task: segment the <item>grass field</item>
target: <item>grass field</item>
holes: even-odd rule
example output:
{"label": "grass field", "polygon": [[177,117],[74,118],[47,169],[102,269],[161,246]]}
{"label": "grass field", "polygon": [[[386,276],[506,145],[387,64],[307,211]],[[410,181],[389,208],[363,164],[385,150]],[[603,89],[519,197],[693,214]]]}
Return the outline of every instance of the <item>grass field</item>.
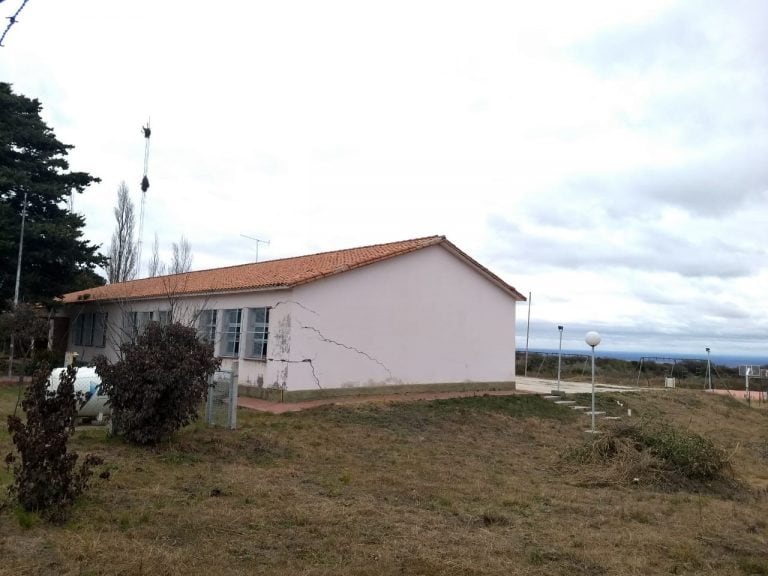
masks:
{"label": "grass field", "polygon": [[[634,418],[652,418],[702,433],[728,451],[739,483],[729,489],[664,490],[664,486],[626,485],[600,481],[600,470],[562,460],[561,455],[585,443],[587,417],[532,396],[482,397],[414,403],[332,406],[280,416],[240,411],[238,431],[210,430],[199,424],[186,428],[169,443],[148,451],[105,436],[102,427],[78,430],[72,444],[78,451],[99,453],[107,462],[112,477],[95,481],[64,526],[49,526],[8,506],[0,515],[0,574],[155,575],[230,574],[377,575],[529,574],[533,575],[768,574],[768,414],[733,400],[685,390],[599,396],[599,406],[617,415],[632,407]],[[1,419],[13,409],[14,389],[0,389]],[[10,441],[3,425],[0,429],[0,456],[9,451]],[[11,475],[3,468],[0,484],[8,484]]]}

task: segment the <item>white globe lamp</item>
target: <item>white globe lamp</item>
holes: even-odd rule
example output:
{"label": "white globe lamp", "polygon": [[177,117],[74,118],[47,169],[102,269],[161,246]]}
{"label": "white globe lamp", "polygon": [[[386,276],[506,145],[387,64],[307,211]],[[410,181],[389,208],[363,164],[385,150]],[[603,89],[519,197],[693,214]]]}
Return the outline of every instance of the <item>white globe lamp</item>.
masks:
{"label": "white globe lamp", "polygon": [[589,331],[585,336],[585,342],[592,348],[592,365],[591,386],[592,392],[591,405],[591,433],[595,434],[595,415],[596,417],[595,408],[595,348],[601,341],[601,337],[597,331]]}

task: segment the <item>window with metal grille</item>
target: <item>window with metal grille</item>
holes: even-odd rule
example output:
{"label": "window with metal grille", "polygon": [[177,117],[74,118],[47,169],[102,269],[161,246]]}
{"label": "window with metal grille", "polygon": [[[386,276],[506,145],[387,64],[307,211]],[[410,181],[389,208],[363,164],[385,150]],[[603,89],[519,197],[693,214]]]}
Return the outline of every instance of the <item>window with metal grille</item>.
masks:
{"label": "window with metal grille", "polygon": [[199,315],[197,323],[198,337],[202,340],[215,345],[217,328],[217,310],[202,310]]}
{"label": "window with metal grille", "polygon": [[227,309],[223,311],[222,351],[221,349],[221,356],[238,357],[240,350],[240,335],[242,324],[242,309]]}
{"label": "window with metal grille", "polygon": [[247,358],[260,359],[265,359],[267,354],[268,335],[269,327],[269,314],[270,308],[266,307],[248,309],[248,326],[246,334],[246,348],[245,355]]}

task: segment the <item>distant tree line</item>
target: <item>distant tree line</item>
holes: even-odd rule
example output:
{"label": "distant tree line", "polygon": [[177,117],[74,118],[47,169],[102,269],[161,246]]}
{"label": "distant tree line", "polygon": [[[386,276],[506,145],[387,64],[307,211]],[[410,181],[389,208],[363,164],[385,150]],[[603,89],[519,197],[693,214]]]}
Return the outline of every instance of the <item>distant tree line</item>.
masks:
{"label": "distant tree line", "polygon": [[[596,361],[596,374],[604,381],[616,383],[661,386],[666,377],[675,377],[681,387],[703,387],[706,376],[707,360],[682,359],[671,362],[662,362],[654,360],[643,360],[641,368],[640,360],[624,360],[597,356]],[[561,380],[591,380],[591,361],[588,353],[582,356],[569,354],[561,357]],[[549,379],[557,379],[558,354],[529,353],[527,372],[528,376]],[[743,388],[745,384],[744,377],[740,376],[738,368],[713,363],[711,367],[713,386],[723,388]],[[516,374],[521,377],[525,372],[525,354],[518,353],[516,357]],[[755,379],[755,386],[760,389],[762,381]]]}

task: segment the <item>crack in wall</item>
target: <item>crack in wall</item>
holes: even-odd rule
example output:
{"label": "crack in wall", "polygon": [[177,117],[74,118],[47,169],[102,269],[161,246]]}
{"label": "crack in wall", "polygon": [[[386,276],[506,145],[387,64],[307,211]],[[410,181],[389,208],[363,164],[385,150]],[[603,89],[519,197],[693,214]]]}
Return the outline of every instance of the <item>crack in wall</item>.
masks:
{"label": "crack in wall", "polygon": [[299,302],[294,300],[283,300],[275,303],[271,308],[276,308],[282,304],[295,304],[307,311],[311,313],[319,316],[319,313],[311,309]]}
{"label": "crack in wall", "polygon": [[300,323],[299,328],[310,330],[316,333],[322,342],[323,341],[347,349],[365,357],[382,367],[387,373],[390,379],[394,378],[391,371],[383,362],[364,351],[352,346],[348,345],[327,337],[321,331],[314,327],[305,325]]}
{"label": "crack in wall", "polygon": [[[317,328],[297,322],[300,328],[313,331],[321,341],[352,351],[379,365],[386,373],[389,379],[394,379],[392,372],[381,360],[360,349],[335,340],[326,336]],[[278,352],[287,356],[290,355],[290,348],[289,339],[291,320],[291,315],[287,314],[287,319],[282,320],[276,332],[276,336],[281,335],[278,339]],[[297,360],[292,360],[284,358],[271,358],[272,361],[284,363],[285,367],[283,372],[284,384],[287,383],[287,372],[288,364],[308,364],[314,381],[318,388],[323,389],[312,358]],[[306,311],[317,316],[321,316],[318,312],[295,300],[279,300],[272,305],[273,309],[285,304],[293,304]]]}
{"label": "crack in wall", "polygon": [[308,358],[300,360],[289,360],[277,358],[269,358],[269,360],[277,362],[281,362],[287,364],[300,364],[304,363],[309,364],[313,378],[318,388],[322,389],[321,383],[317,374],[313,363],[313,359]]}

